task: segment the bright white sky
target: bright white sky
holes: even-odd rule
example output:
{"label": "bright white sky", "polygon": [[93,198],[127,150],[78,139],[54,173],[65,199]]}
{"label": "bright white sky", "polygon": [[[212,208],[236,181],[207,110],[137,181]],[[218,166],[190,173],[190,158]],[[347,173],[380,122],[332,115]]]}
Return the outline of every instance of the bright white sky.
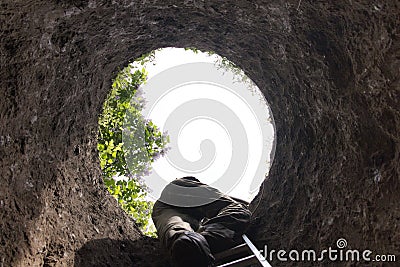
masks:
{"label": "bright white sky", "polygon": [[[238,185],[224,193],[249,201],[258,193],[258,189],[269,168],[270,153],[272,149],[274,134],[274,128],[269,119],[269,109],[260,91],[254,86],[250,91],[249,84],[235,82],[232,78],[232,84],[228,88],[210,83],[194,83],[183,85],[159,97],[156,103],[148,103],[144,116],[148,116],[160,129],[169,131],[172,129],[166,129],[164,125],[169,116],[176,108],[193,99],[211,99],[228,107],[236,114],[240,121],[231,123],[240,123],[246,131],[249,154],[243,156],[243,160],[247,161],[246,169],[238,179]],[[192,173],[188,170],[182,169],[166,157],[160,158],[152,165],[153,171],[149,179],[156,174],[170,181],[177,178],[189,175],[195,176],[207,184],[213,183],[221,177],[230,164],[233,150],[235,146],[232,142],[231,135],[227,129],[229,125],[225,125],[221,122],[208,117],[197,117],[184,123],[179,130],[178,146],[170,149],[178,149],[182,156],[189,161],[199,160],[202,156],[200,149],[201,141],[208,139],[212,141],[216,151],[214,159],[205,169],[200,172]],[[148,75],[149,85],[152,78],[164,71],[183,64],[201,62],[215,63],[220,57],[216,55],[210,56],[205,53],[196,53],[179,48],[165,48],[156,52],[154,62],[145,65]],[[256,176],[257,190],[250,190],[250,185]],[[154,94],[153,88],[144,88],[145,97],[147,100],[146,94]],[[153,201],[159,196],[155,193],[150,195]],[[220,79],[226,79],[227,75],[222,73]],[[260,165],[264,166],[262,170],[257,170]],[[214,71],[218,72],[216,64]]]}

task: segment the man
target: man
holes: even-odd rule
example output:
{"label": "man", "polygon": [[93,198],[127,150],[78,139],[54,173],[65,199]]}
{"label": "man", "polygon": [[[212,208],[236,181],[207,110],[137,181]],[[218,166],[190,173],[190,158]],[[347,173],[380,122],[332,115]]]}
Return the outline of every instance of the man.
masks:
{"label": "man", "polygon": [[228,196],[216,189],[212,187],[202,183],[194,177],[184,177],[175,180],[168,184],[161,194],[160,199],[155,202],[153,209],[152,218],[157,230],[158,235],[163,247],[169,251],[173,265],[177,267],[205,267],[212,266],[214,259],[212,255],[235,245],[236,245],[241,236],[247,228],[252,213],[248,210],[248,203],[244,201]]}

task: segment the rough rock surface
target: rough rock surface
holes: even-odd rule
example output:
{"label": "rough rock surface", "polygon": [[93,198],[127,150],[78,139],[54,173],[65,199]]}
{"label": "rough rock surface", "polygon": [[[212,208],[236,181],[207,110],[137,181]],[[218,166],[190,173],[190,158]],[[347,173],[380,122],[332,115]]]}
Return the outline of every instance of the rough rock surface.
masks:
{"label": "rough rock surface", "polygon": [[[119,209],[102,184],[96,148],[97,119],[114,75],[131,60],[153,49],[169,46],[182,47],[190,46],[205,50],[213,50],[235,62],[253,79],[269,101],[275,120],[277,135],[276,155],[270,174],[252,205],[254,216],[249,233],[260,247],[266,244],[272,249],[311,248],[319,250],[335,246],[337,238],[345,238],[352,249],[369,249],[377,253],[395,254],[400,262],[400,106],[400,3],[396,1],[341,0],[335,1],[240,1],[196,0],[174,1],[169,0],[117,1],[96,0],[82,1],[54,0],[50,1],[2,0],[0,4],[1,53],[0,92],[0,266],[165,266],[155,240],[143,237],[132,220]],[[294,266],[325,265],[329,263],[289,263]]]}

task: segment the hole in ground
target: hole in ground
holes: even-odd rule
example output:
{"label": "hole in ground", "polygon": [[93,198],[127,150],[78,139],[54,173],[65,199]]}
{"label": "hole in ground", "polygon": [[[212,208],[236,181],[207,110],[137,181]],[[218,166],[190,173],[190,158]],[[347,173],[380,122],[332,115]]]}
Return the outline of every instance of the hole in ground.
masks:
{"label": "hole in ground", "polygon": [[133,217],[147,235],[155,235],[155,229],[150,220],[152,205],[159,197],[164,187],[174,179],[188,175],[197,177],[201,182],[208,184],[231,196],[250,202],[258,192],[261,184],[267,174],[274,155],[274,147],[275,129],[272,115],[266,100],[256,85],[233,62],[212,52],[203,52],[195,48],[175,48],[170,47],[155,50],[144,55],[119,72],[113,83],[111,91],[104,104],[104,109],[99,121],[100,132],[98,142],[98,146],[105,183],[110,193],[114,196],[125,211]]}

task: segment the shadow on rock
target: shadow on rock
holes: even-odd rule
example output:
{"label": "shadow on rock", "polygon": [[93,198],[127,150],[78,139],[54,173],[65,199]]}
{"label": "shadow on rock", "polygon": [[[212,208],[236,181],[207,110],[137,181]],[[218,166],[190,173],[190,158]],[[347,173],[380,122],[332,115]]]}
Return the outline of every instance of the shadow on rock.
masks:
{"label": "shadow on rock", "polygon": [[164,251],[160,248],[159,241],[156,239],[148,237],[142,237],[141,239],[135,240],[115,240],[108,238],[93,240],[88,242],[75,253],[75,262],[74,267],[105,266],[126,267],[131,266],[150,267],[170,267]]}

